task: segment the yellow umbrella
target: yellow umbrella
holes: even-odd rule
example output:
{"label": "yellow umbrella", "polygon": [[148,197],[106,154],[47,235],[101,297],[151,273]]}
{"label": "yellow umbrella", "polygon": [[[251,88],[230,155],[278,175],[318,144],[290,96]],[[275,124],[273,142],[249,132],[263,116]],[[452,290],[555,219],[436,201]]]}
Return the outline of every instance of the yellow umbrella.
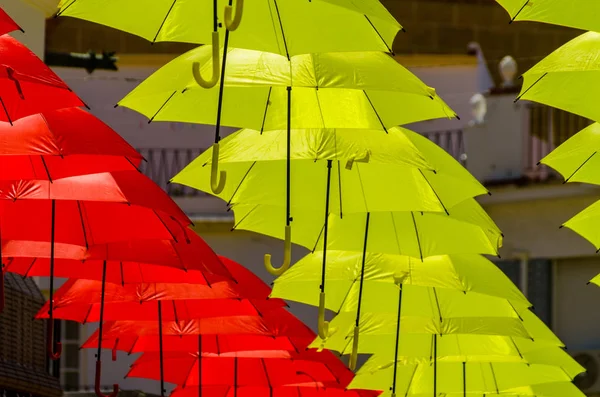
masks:
{"label": "yellow umbrella", "polygon": [[151,0],[61,0],[58,15],[79,18],[108,26],[134,34],[153,42],[167,41],[206,44],[212,43],[214,32],[223,37],[226,29],[230,31],[229,46],[252,49],[286,55],[286,51],[291,55],[316,52],[347,51],[390,51],[394,39],[401,26],[378,0],[363,0],[359,2],[344,0],[324,0],[302,1],[262,0],[246,2],[237,0],[235,8],[230,0]]}
{"label": "yellow umbrella", "polygon": [[586,239],[593,244],[597,251],[600,252],[600,231],[598,227],[598,223],[600,220],[600,201],[597,201],[570,219],[561,226],[572,230]]}
{"label": "yellow umbrella", "polygon": [[600,175],[597,173],[600,168],[600,154],[597,153],[600,149],[600,124],[593,123],[570,138],[541,160],[540,163],[550,166],[557,171],[565,178],[565,182],[578,182],[596,184],[600,184]]}
{"label": "yellow umbrella", "polygon": [[580,1],[574,4],[563,0],[546,0],[542,1],[530,0],[496,0],[508,13],[511,17],[511,21],[530,21],[541,22],[585,30],[591,30],[600,31],[600,23],[597,18],[600,12],[600,4],[592,0],[588,1]]}
{"label": "yellow umbrella", "polygon": [[347,388],[352,389],[391,390],[381,395],[388,396],[422,394],[433,396],[449,393],[466,393],[492,394],[505,393],[515,389],[524,391],[528,387],[533,387],[549,383],[564,383],[569,382],[574,378],[560,367],[540,364],[476,362],[444,362],[433,365],[426,363],[414,364],[399,362],[374,356],[360,369]]}
{"label": "yellow umbrella", "polygon": [[600,85],[600,33],[589,32],[575,38],[553,52],[529,70],[523,75],[524,83],[520,94],[518,98],[538,102],[586,117],[593,120],[600,120],[600,111],[596,105],[597,97],[597,90]]}

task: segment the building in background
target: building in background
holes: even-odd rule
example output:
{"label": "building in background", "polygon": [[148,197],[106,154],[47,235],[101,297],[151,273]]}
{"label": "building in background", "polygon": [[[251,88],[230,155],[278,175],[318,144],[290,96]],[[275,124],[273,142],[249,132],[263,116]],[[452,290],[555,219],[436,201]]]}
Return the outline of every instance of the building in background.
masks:
{"label": "building in background", "polygon": [[[594,350],[600,348],[600,314],[590,309],[600,301],[600,289],[585,283],[600,270],[600,261],[591,245],[568,230],[559,230],[559,225],[597,199],[600,190],[590,185],[563,184],[553,171],[535,165],[548,152],[590,122],[573,115],[524,102],[512,103],[519,89],[503,86],[498,64],[505,55],[513,55],[522,72],[577,34],[574,30],[548,25],[524,22],[508,25],[509,17],[493,0],[382,0],[408,31],[399,35],[394,46],[398,61],[409,68],[437,91],[461,116],[461,120],[435,120],[410,127],[432,139],[460,161],[493,192],[492,196],[482,198],[481,203],[506,235],[498,264],[532,301],[537,314],[550,325],[573,353],[590,352],[581,360],[589,372],[578,383],[589,395],[600,391],[600,361]],[[196,223],[197,230],[218,252],[242,263],[267,281],[272,279],[262,268],[263,253],[272,252],[275,261],[281,260],[282,242],[264,236],[245,232],[230,232],[233,220],[224,203],[208,195],[179,186],[166,184],[167,180],[212,143],[212,127],[177,123],[148,123],[144,118],[126,109],[114,109],[114,104],[155,70],[179,54],[194,47],[186,44],[158,43],[154,45],[131,35],[87,22],[68,18],[48,19],[44,38],[43,15],[50,15],[55,0],[24,0],[19,9],[13,3],[17,0],[0,0],[21,24],[31,10],[35,10],[24,38],[39,55],[47,51],[60,52],[117,51],[119,72],[98,70],[90,74],[84,69],[56,67],[55,71],[90,105],[92,112],[109,124],[142,153],[148,161],[143,171],[168,191]],[[90,390],[93,384],[94,352],[76,349],[95,329],[95,325],[62,324],[65,355],[61,362],[61,380],[67,390]],[[132,358],[119,355],[119,361],[105,366],[103,381],[108,385],[118,381],[125,388],[157,392],[158,384],[154,382],[121,379]],[[316,317],[314,308],[292,305],[293,312],[313,327]],[[295,247],[294,254],[297,259],[306,252]]]}

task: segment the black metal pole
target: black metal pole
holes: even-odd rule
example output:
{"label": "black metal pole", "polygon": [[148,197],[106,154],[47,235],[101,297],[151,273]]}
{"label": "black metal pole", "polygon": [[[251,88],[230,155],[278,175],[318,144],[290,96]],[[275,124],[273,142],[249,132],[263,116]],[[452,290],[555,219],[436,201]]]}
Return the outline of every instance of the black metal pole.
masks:
{"label": "black metal pole", "polygon": [[394,362],[393,375],[392,394],[395,395],[396,391],[396,387],[397,367],[398,363],[399,343],[400,330],[401,314],[402,292],[402,285],[399,285],[398,311],[397,314],[397,321],[396,338],[395,345]]}
{"label": "black metal pole", "polygon": [[327,241],[328,235],[328,225],[330,193],[331,170],[332,166],[332,160],[327,160],[327,183],[326,194],[325,211],[323,247],[323,255],[322,268],[321,283],[320,288],[321,292],[325,292],[326,266]]}
{"label": "black metal pole", "polygon": [[159,342],[159,354],[160,376],[160,382],[161,394],[160,392],[161,397],[164,397],[165,390],[164,385],[164,373],[163,350],[163,346],[162,323],[162,305],[160,299],[158,302],[158,320]]}

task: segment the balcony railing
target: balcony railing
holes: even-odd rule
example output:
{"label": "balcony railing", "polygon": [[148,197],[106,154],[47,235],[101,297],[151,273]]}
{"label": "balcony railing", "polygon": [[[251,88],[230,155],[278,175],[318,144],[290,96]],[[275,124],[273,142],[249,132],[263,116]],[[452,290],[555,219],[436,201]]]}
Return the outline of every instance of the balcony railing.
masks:
{"label": "balcony railing", "polygon": [[201,153],[206,149],[203,148],[138,148],[138,150],[146,160],[140,166],[142,172],[165,190],[170,195],[176,197],[181,197],[206,196],[207,194],[192,188],[177,184],[170,184],[169,180],[197,157]]}
{"label": "balcony railing", "polygon": [[532,103],[528,105],[528,134],[525,140],[525,168],[524,173],[527,178],[534,180],[546,180],[558,177],[558,174],[553,170],[543,165],[537,165],[539,161],[545,157],[557,147],[579,131],[591,124],[592,121],[577,115],[557,109],[542,105]]}
{"label": "balcony railing", "polygon": [[438,131],[423,133],[423,135],[445,150],[465,167],[466,165],[467,157],[463,130],[448,130],[446,131]]}

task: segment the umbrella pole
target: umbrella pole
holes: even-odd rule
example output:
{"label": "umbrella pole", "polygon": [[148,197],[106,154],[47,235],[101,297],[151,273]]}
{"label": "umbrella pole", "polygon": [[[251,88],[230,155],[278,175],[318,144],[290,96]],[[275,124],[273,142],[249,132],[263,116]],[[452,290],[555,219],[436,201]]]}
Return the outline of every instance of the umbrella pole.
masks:
{"label": "umbrella pole", "polygon": [[287,270],[291,264],[291,226],[290,224],[292,220],[291,213],[291,95],[292,87],[288,85],[287,90],[287,138],[286,143],[287,147],[286,168],[286,220],[284,244],[284,256],[283,263],[280,267],[276,268],[271,264],[271,254],[265,254],[264,259],[264,264],[267,271],[274,276],[279,276]]}
{"label": "umbrella pole", "polygon": [[397,322],[396,337],[395,346],[394,363],[393,374],[392,397],[396,397],[396,384],[397,370],[398,360],[399,346],[400,326],[401,314],[402,292],[402,285],[399,285],[399,294],[398,305]]}
{"label": "umbrella pole", "polygon": [[198,334],[198,363],[199,370],[198,372],[199,380],[198,393],[199,391],[198,397],[202,397],[202,334]]}
{"label": "umbrella pole", "polygon": [[367,211],[366,217],[366,221],[363,251],[360,279],[359,289],[359,293],[357,311],[355,327],[354,332],[353,343],[353,347],[350,359],[349,366],[350,370],[355,370],[357,362],[358,351],[359,343],[359,331],[360,315],[362,298],[364,279],[364,274],[366,259],[367,252],[368,234],[370,217],[370,213]]}
{"label": "umbrella pole", "polygon": [[98,345],[96,366],[95,381],[95,392],[98,397],[117,397],[119,390],[119,384],[113,384],[113,392],[107,396],[102,393],[100,389],[101,387],[101,370],[102,366],[101,355],[102,350],[103,330],[103,321],[105,301],[106,270],[107,266],[107,262],[106,259],[103,263],[102,281],[101,290],[101,299],[99,328]]}
{"label": "umbrella pole", "polygon": [[238,377],[237,372],[238,374],[238,359],[237,354],[234,358],[234,396],[232,397],[237,397],[237,390],[238,384],[237,386]]}
{"label": "umbrella pole", "polygon": [[325,291],[326,269],[327,240],[328,236],[329,200],[330,202],[330,188],[331,176],[332,160],[327,160],[327,180],[326,193],[325,214],[323,240],[323,254],[322,269],[320,291],[318,322],[318,333],[320,338],[325,339],[328,337],[329,331],[329,322],[325,321]]}
{"label": "umbrella pole", "polygon": [[[0,239],[0,313],[4,310],[5,304],[4,278],[4,266],[2,254],[2,245],[1,236]],[[0,227],[0,236],[1,234],[1,225]]]}
{"label": "umbrella pole", "polygon": [[161,397],[164,397],[165,390],[164,385],[164,373],[163,350],[163,345],[162,322],[162,304],[160,300],[158,300],[158,320],[159,342],[159,354],[160,376],[160,385],[161,391],[160,393]]}
{"label": "umbrella pole", "polygon": [[463,397],[466,397],[467,393],[466,376],[466,362],[463,362]]}
{"label": "umbrella pole", "polygon": [[[60,358],[62,351],[62,344],[58,341],[54,342],[54,335],[53,330],[54,326],[53,311],[54,273],[55,240],[55,217],[56,208],[55,210],[56,203],[54,199],[51,202],[51,234],[50,257],[50,276],[49,299],[49,320],[47,328],[47,346],[49,357],[53,360],[57,360]],[[54,346],[56,346],[56,353],[54,350]]]}
{"label": "umbrella pole", "polygon": [[433,397],[437,397],[437,334],[434,334],[433,353],[433,372],[434,376],[433,385]]}

